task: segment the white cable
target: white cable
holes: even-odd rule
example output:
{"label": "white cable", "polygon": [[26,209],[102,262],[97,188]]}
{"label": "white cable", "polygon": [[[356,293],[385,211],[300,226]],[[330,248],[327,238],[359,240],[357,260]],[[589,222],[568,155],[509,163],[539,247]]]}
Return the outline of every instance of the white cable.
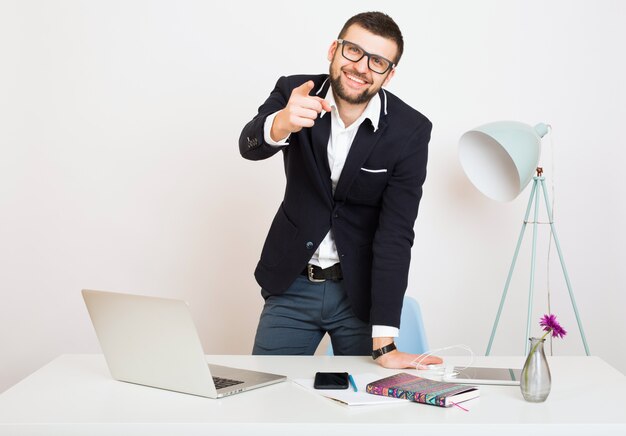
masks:
{"label": "white cable", "polygon": [[[469,367],[473,364],[475,355],[473,351],[469,346],[462,344],[459,344],[428,351],[412,361],[410,364],[415,367],[416,370],[427,371],[430,373],[433,372],[433,369],[427,365],[422,365],[423,361],[434,354],[443,351],[458,348],[462,349],[468,352],[470,357],[470,362],[460,370],[463,370]],[[438,373],[433,375],[444,375],[445,367],[441,371],[437,371]]]}

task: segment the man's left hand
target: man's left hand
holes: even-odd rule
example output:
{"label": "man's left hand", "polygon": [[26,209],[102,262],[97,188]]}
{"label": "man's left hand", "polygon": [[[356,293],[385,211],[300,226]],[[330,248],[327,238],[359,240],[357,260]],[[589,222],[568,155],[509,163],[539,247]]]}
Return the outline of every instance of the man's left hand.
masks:
{"label": "man's left hand", "polygon": [[[386,368],[403,369],[407,368],[416,369],[422,369],[427,365],[444,363],[440,357],[430,355],[425,357],[425,355],[406,353],[396,349],[382,355],[375,360],[378,364]],[[373,350],[379,349],[394,342],[392,338],[373,338]]]}
{"label": "man's left hand", "polygon": [[425,365],[438,364],[444,363],[440,357],[429,355],[431,356],[424,357],[424,355],[406,353],[399,350],[394,350],[379,357],[374,361],[385,368],[406,369],[404,368],[419,369],[424,369]]}

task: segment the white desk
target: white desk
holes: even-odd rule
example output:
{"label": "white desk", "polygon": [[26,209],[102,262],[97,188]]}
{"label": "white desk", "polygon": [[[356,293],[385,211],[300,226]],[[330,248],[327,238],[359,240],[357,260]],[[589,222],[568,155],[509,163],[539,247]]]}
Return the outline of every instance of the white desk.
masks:
{"label": "white desk", "polygon": [[[392,405],[344,406],[310,392],[290,381],[217,400],[182,394],[114,381],[110,377],[102,355],[63,355],[0,395],[0,435],[161,435],[307,435],[325,436],[331,435],[407,434],[500,435],[626,435],[626,377],[597,357],[554,357],[549,360],[553,379],[552,391],[546,403],[535,404],[524,402],[518,387],[498,386],[481,386],[481,398],[463,404],[471,411],[465,412],[457,408],[443,408],[407,402]],[[354,373],[376,372],[383,376],[399,371],[381,369],[367,357],[291,357],[207,356],[208,362],[285,374],[292,378],[311,377],[317,371],[348,371]],[[477,357],[476,365],[522,366],[523,357]],[[446,358],[453,364],[455,358]]]}

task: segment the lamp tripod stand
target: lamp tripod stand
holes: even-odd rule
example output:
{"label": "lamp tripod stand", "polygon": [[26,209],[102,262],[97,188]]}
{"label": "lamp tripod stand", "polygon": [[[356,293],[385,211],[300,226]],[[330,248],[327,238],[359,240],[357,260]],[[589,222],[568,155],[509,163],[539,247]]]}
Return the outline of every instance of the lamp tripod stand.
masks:
{"label": "lamp tripod stand", "polygon": [[[536,171],[537,175],[533,177],[533,184],[524,219],[511,265],[502,295],[499,307],[493,327],[485,355],[489,356],[497,328],[506,297],[521,245],[532,206],[534,201],[534,211],[532,247],[530,281],[527,318],[526,339],[530,337],[530,331],[534,285],[537,232],[539,201],[540,190],[537,188],[540,186],[545,201],[546,209],[548,214],[551,233],[554,238],[556,247],[567,286],[571,302],[573,307],[584,348],[587,356],[591,355],[590,354],[572,289],[568,273],[565,264],[555,226],[553,220],[553,216],[549,201],[543,173],[543,169],[539,167]],[[529,345],[527,339],[525,342],[525,355],[527,355],[529,350]]]}

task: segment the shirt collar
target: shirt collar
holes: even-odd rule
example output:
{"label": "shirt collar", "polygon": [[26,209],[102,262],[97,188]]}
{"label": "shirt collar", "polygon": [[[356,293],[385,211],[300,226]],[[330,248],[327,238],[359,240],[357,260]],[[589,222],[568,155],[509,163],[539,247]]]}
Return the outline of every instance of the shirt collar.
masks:
{"label": "shirt collar", "polygon": [[[354,124],[359,124],[366,119],[369,119],[372,124],[375,133],[378,130],[380,117],[381,105],[381,99],[378,93],[373,97],[371,98],[363,113],[359,118],[360,122],[358,120]],[[333,109],[334,107],[337,111],[337,107],[332,86],[329,86],[328,90],[324,98]],[[323,110],[320,114],[320,119],[327,112]]]}

